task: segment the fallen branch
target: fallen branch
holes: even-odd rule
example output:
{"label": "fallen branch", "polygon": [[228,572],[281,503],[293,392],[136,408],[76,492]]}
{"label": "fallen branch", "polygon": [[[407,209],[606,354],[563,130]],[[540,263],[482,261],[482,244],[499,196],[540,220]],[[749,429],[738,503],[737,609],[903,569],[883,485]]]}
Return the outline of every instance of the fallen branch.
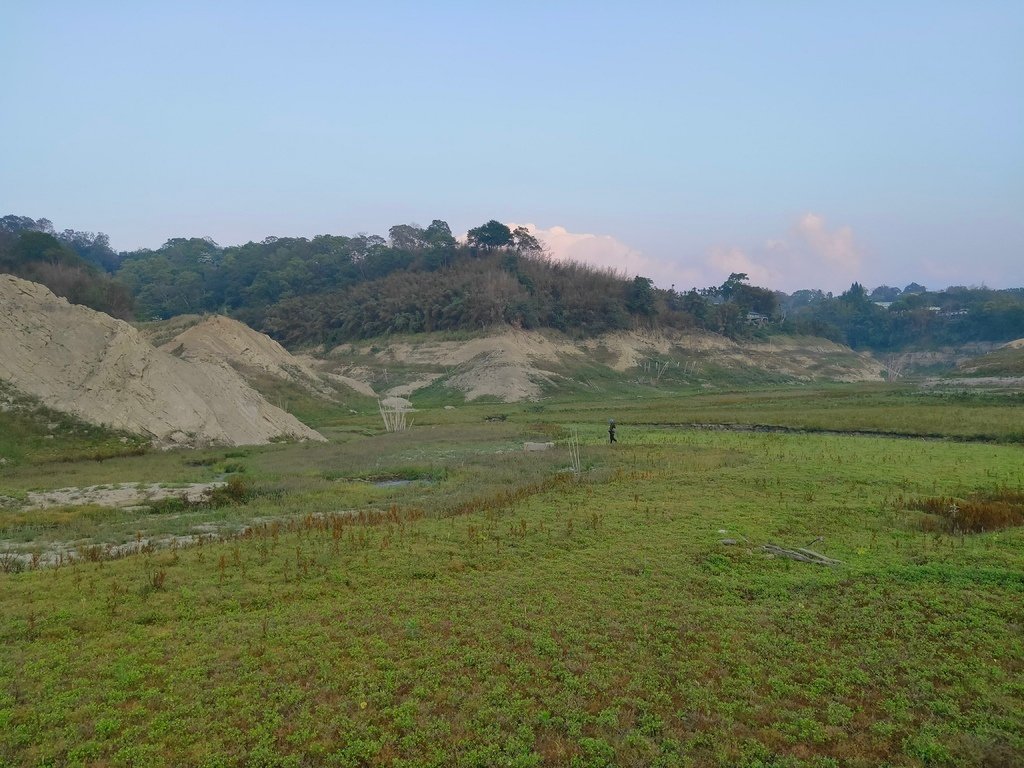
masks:
{"label": "fallen branch", "polygon": [[787,549],[774,544],[766,544],[761,547],[762,551],[777,556],[784,557],[798,561],[830,566],[841,565],[842,561],[837,560],[827,557],[822,554],[806,548]]}

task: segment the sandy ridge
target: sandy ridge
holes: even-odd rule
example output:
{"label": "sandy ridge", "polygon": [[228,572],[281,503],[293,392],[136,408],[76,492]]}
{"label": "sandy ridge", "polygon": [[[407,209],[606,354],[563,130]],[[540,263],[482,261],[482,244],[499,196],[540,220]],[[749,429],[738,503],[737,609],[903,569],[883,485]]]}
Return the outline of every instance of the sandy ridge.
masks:
{"label": "sandy ridge", "polygon": [[7,275],[0,275],[0,377],[51,407],[72,413],[87,421],[147,436],[162,445],[241,444],[265,443],[279,437],[322,440],[322,436],[283,411],[271,405],[226,364],[204,360],[184,360],[155,349],[129,324],[55,296],[46,287]]}

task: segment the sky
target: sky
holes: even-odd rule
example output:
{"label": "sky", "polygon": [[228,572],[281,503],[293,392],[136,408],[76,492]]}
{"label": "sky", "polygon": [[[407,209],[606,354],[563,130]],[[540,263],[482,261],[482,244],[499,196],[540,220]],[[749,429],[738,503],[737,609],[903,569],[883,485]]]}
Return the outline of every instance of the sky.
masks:
{"label": "sky", "polygon": [[106,232],[116,249],[155,248],[172,236],[209,236],[224,246],[274,236],[385,233],[391,225],[445,219],[457,234],[492,219],[531,227],[556,258],[570,258],[647,276],[663,287],[719,285],[733,272],[746,272],[753,283],[781,290],[845,290],[854,279],[865,284],[1024,286],[1024,2],[851,2],[444,2],[137,2],[5,0],[0,29],[0,213],[49,218],[59,228]]}

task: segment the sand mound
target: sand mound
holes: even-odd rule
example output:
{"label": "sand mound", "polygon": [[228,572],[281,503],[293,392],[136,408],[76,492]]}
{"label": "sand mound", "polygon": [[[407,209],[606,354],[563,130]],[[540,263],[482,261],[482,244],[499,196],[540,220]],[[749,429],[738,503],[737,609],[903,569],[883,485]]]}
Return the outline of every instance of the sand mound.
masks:
{"label": "sand mound", "polygon": [[163,351],[188,360],[214,362],[225,362],[237,368],[252,370],[318,389],[322,387],[317,374],[309,364],[293,356],[276,341],[238,321],[221,315],[214,315],[206,318],[186,328],[158,348]]}
{"label": "sand mound", "polygon": [[204,361],[180,359],[152,347],[135,328],[123,322],[55,296],[46,287],[6,275],[0,277],[0,377],[51,407],[70,412],[87,421],[149,436],[159,444],[254,444],[280,437],[323,440],[321,436],[282,410],[270,405],[228,365]]}

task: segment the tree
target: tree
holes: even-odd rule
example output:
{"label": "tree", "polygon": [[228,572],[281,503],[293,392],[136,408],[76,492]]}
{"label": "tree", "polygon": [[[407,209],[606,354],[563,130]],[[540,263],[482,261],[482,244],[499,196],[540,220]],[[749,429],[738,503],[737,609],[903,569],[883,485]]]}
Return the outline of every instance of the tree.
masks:
{"label": "tree", "polygon": [[391,247],[406,250],[416,251],[425,247],[427,243],[425,230],[415,225],[404,224],[392,226],[389,230],[389,236]]}
{"label": "tree", "polygon": [[8,257],[10,267],[23,266],[33,262],[44,262],[54,264],[64,263],[69,265],[80,264],[81,260],[52,235],[38,230],[23,230],[17,240]]}
{"label": "tree", "polygon": [[733,338],[739,335],[745,330],[744,319],[738,306],[731,302],[725,302],[714,307],[715,318],[718,332]]}
{"label": "tree", "polygon": [[826,295],[819,289],[802,289],[796,291],[786,299],[783,305],[786,310],[791,311],[811,306],[826,299]]}
{"label": "tree", "polygon": [[0,270],[46,286],[54,293],[67,299],[72,303],[85,305],[123,319],[132,317],[133,301],[128,289],[100,271],[52,234],[35,227],[21,227],[17,236],[8,231],[0,231]]}
{"label": "tree", "polygon": [[771,318],[778,310],[778,298],[774,292],[769,289],[741,283],[733,290],[731,300],[745,312],[755,312]]}
{"label": "tree", "polygon": [[434,271],[451,264],[457,250],[458,244],[451,232],[449,225],[444,220],[435,220],[424,230],[423,239],[427,246],[420,256],[420,263],[425,270]]}
{"label": "tree", "polygon": [[654,301],[653,281],[648,277],[635,276],[632,282],[628,284],[626,304],[628,311],[632,314],[650,317],[657,313]]}
{"label": "tree", "polygon": [[712,306],[708,299],[699,292],[696,288],[692,288],[691,290],[682,296],[681,303],[682,310],[690,314],[700,326],[706,328],[712,311]]}
{"label": "tree", "polygon": [[508,246],[512,243],[512,232],[507,226],[495,220],[491,220],[485,224],[469,230],[467,237],[470,245],[481,250],[491,250]]}
{"label": "tree", "polygon": [[900,288],[885,285],[881,285],[873,289],[870,295],[870,300],[877,302],[890,302],[894,301],[900,296],[901,292]]}
{"label": "tree", "polygon": [[856,306],[861,306],[870,303],[865,287],[858,282],[854,282],[848,290],[839,297],[840,300],[848,304]]}
{"label": "tree", "polygon": [[542,253],[543,247],[539,240],[528,231],[525,227],[520,226],[511,232],[512,247],[517,251],[521,253]]}
{"label": "tree", "polygon": [[111,248],[108,236],[103,233],[81,232],[70,229],[66,229],[55,237],[73,250],[86,261],[100,267],[108,272],[114,272],[120,262],[119,255]]}
{"label": "tree", "polygon": [[428,243],[431,248],[438,249],[454,249],[457,244],[455,239],[447,222],[440,220],[433,220],[423,233],[424,240]]}
{"label": "tree", "polygon": [[34,220],[29,217],[13,215],[7,215],[0,218],[0,232],[5,232],[13,234],[18,234],[24,231],[33,231],[54,234],[54,229],[52,223],[47,219],[42,218],[38,220]]}
{"label": "tree", "polygon": [[731,273],[729,277],[718,290],[723,299],[727,301],[732,297],[737,288],[750,279],[746,273]]}

